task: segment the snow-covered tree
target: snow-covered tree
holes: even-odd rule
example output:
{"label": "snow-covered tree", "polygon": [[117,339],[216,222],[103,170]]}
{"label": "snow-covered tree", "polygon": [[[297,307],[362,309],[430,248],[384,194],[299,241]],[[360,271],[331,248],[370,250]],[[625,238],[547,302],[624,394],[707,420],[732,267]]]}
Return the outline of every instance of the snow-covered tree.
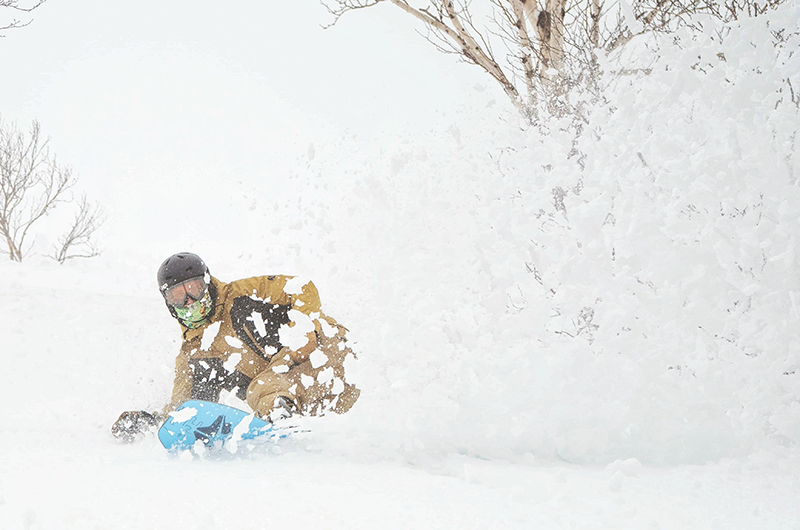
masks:
{"label": "snow-covered tree", "polygon": [[[532,121],[543,113],[561,116],[579,111],[583,101],[600,97],[600,56],[615,51],[636,36],[650,32],[670,32],[682,25],[701,25],[703,16],[726,20],[759,15],[785,1],[774,0],[758,3],[753,0],[641,0],[606,2],[602,0],[495,0],[477,3],[466,0],[430,0],[414,2],[407,0],[321,0],[337,20],[347,12],[388,2],[422,22],[430,42],[441,52],[457,54],[465,62],[479,66],[495,80],[518,109]],[[498,44],[507,50],[506,57],[497,56],[493,50]],[[585,97],[574,98],[579,92]]]}

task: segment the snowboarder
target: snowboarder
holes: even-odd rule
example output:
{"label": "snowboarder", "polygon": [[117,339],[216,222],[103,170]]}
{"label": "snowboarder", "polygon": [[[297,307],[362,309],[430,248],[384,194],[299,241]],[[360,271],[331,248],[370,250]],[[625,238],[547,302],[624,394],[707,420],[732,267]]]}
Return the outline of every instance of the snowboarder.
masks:
{"label": "snowboarder", "polygon": [[343,413],[350,409],[361,391],[345,381],[343,361],[354,352],[346,345],[345,328],[321,312],[319,295],[313,283],[287,276],[261,276],[224,283],[212,276],[201,258],[193,253],[178,253],[166,259],[159,268],[157,276],[159,288],[170,313],[180,323],[183,341],[176,363],[172,401],[159,413],[132,411],[123,413],[111,429],[114,436],[125,441],[132,441],[141,433],[156,425],[184,401],[194,399],[218,402],[225,396],[233,396],[246,403],[261,418],[272,421],[294,414],[320,415],[329,411]]}

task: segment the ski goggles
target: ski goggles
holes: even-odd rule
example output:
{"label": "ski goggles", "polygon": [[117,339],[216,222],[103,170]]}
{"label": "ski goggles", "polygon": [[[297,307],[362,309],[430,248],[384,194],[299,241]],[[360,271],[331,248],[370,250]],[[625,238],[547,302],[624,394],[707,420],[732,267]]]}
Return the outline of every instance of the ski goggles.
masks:
{"label": "ski goggles", "polygon": [[190,297],[193,302],[201,300],[207,291],[207,285],[203,277],[198,277],[190,279],[175,285],[165,290],[163,294],[166,301],[170,306],[177,307],[185,307],[189,302]]}
{"label": "ski goggles", "polygon": [[191,329],[195,329],[201,326],[205,323],[207,318],[213,311],[213,303],[209,292],[207,290],[200,300],[194,301],[182,307],[171,307],[175,315],[185,326]]}

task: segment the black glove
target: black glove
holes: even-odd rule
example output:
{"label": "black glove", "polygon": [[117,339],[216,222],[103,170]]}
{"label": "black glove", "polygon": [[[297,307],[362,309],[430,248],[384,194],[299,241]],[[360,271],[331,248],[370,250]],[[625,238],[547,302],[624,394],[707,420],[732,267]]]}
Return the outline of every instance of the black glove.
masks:
{"label": "black glove", "polygon": [[129,411],[122,413],[111,429],[113,436],[122,442],[129,443],[136,441],[138,437],[156,427],[158,423],[158,419],[156,415],[143,411]]}

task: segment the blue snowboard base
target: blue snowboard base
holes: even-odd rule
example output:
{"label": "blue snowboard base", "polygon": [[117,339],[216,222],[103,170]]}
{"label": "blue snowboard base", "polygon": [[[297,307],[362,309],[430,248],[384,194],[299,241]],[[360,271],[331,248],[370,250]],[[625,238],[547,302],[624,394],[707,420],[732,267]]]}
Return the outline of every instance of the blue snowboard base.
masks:
{"label": "blue snowboard base", "polygon": [[198,400],[191,400],[185,402],[172,412],[158,431],[158,437],[163,446],[170,451],[190,450],[196,447],[211,448],[226,448],[235,452],[240,441],[273,441],[287,436],[291,430],[276,429],[274,425],[244,411],[222,404]]}

